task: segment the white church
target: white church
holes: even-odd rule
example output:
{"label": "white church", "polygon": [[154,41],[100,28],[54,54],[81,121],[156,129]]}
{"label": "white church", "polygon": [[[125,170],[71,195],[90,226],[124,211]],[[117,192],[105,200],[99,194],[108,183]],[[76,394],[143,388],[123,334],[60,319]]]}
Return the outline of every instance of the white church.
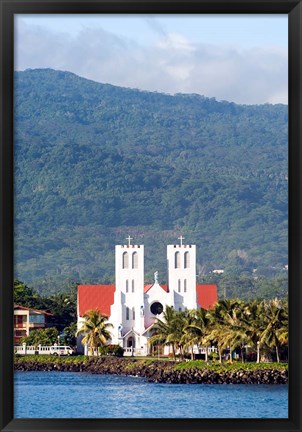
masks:
{"label": "white church", "polygon": [[[115,285],[78,285],[78,294],[77,310],[78,318],[78,330],[82,327],[84,320],[83,316],[89,310],[98,310],[107,316],[109,322],[114,326],[110,329],[112,336],[110,343],[119,345],[124,348],[124,355],[144,356],[150,354],[150,346],[148,340],[152,326],[157,318],[162,319],[162,313],[167,306],[173,306],[175,310],[187,310],[199,307],[207,309],[213,307],[217,300],[217,285],[196,284],[196,246],[183,244],[184,237],[179,238],[181,244],[167,245],[167,267],[168,271],[167,285],[159,284],[157,270],[154,274],[154,283],[145,285],[144,278],[144,246],[131,244],[132,237],[128,236],[126,245],[115,245]],[[87,353],[87,348],[83,346],[78,338],[78,351]]]}

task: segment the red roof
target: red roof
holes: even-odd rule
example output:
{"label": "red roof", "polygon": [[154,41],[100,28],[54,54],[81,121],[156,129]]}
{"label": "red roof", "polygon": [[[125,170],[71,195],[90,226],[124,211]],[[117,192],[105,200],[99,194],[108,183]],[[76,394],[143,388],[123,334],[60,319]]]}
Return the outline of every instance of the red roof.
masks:
{"label": "red roof", "polygon": [[148,290],[149,292],[149,289],[154,285],[152,284],[148,284],[144,286],[144,292],[145,294]]}
{"label": "red roof", "polygon": [[200,307],[204,309],[210,309],[214,307],[215,303],[219,302],[218,301],[217,286],[214,284],[198,284],[196,285],[197,297],[197,302]]}
{"label": "red roof", "polygon": [[114,303],[114,299],[115,285],[78,285],[78,314],[82,317],[88,310],[98,310],[105,315],[109,317],[110,315],[110,306]]}
{"label": "red roof", "polygon": [[[144,293],[148,292],[150,288],[154,286],[154,284],[147,284],[149,285],[145,285],[144,288]],[[160,285],[160,286],[164,291],[168,292],[169,290],[168,291],[168,286],[166,285]]]}
{"label": "red roof", "polygon": [[[78,313],[81,317],[89,310],[97,310],[109,317],[110,315],[110,308],[114,301],[115,285],[78,285]],[[217,285],[202,284],[196,285],[197,295],[197,302],[199,306],[205,309],[213,308],[214,304],[218,301],[217,290]],[[154,284],[149,284],[144,286],[144,292],[146,293]],[[160,285],[164,291],[168,292],[168,285]]]}
{"label": "red roof", "polygon": [[14,310],[17,309],[25,310],[40,314],[49,315],[49,316],[53,316],[53,314],[51,313],[40,310],[35,309],[19,305],[14,304]]}

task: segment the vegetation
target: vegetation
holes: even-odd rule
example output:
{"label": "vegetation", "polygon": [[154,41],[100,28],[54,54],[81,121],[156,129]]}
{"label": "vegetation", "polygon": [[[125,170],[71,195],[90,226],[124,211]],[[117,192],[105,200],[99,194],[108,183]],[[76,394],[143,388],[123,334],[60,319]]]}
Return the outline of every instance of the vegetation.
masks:
{"label": "vegetation", "polygon": [[98,359],[85,356],[62,357],[47,355],[40,355],[28,356],[15,355],[15,365],[17,370],[32,370],[30,369],[39,370],[39,365],[43,370],[55,367],[55,370],[84,371],[90,371],[104,373],[127,374],[133,374],[142,373],[141,377],[145,375],[143,371],[147,371],[146,376],[150,378],[150,374],[160,371],[165,372],[169,375],[172,371],[188,371],[190,376],[196,376],[196,371],[201,371],[204,373],[215,373],[225,377],[227,373],[231,380],[233,373],[240,373],[244,372],[250,374],[254,372],[267,372],[269,373],[278,371],[282,372],[288,370],[288,364],[275,362],[258,364],[254,363],[243,363],[236,362],[232,364],[228,363],[207,362],[199,360],[180,362],[169,361],[153,359],[137,359],[130,358],[114,359],[114,363],[110,357],[103,358],[99,370],[96,366],[98,363]]}
{"label": "vegetation", "polygon": [[[281,356],[287,359],[288,331],[288,306],[286,300],[255,300],[245,302],[239,299],[227,299],[219,301],[212,311],[202,309],[178,312],[169,306],[164,310],[162,319],[157,319],[153,327],[153,334],[149,342],[156,347],[160,345],[171,345],[174,359],[176,351],[180,353],[180,357],[189,356],[193,359],[193,345],[205,348],[213,345],[217,347],[218,354],[206,352],[206,361],[213,360],[217,356],[221,364],[223,355],[228,349],[232,363],[232,351],[239,352],[242,361],[252,357],[255,351],[255,360],[258,364],[261,358],[275,358],[278,363]],[[32,331],[29,336],[22,338],[21,342],[30,345],[51,345],[58,343],[72,346],[76,346],[76,299],[73,289],[68,293],[54,295],[49,298],[40,296],[37,292],[20,281],[16,280],[14,284],[14,295],[17,304],[54,313],[53,327]],[[110,355],[121,356],[123,352],[113,345],[106,346],[110,338],[110,330],[111,324],[107,322],[107,318],[96,311],[91,311],[85,316],[86,320],[83,327],[79,333],[84,335],[83,343],[87,342],[101,355]]]}
{"label": "vegetation", "polygon": [[[280,348],[284,351],[284,357],[287,358],[288,330],[288,307],[287,303],[278,299],[248,302],[244,302],[238,299],[220,300],[212,310],[175,311],[171,306],[166,308],[163,315],[163,319],[157,319],[152,329],[152,336],[149,340],[150,344],[160,344],[172,346],[174,360],[177,346],[181,358],[190,353],[193,360],[193,346],[197,345],[199,349],[215,345],[218,349],[219,363],[222,363],[223,354],[227,353],[228,359],[232,364],[234,351],[239,352],[242,363],[248,356],[248,351],[257,351],[256,362],[260,363],[261,355],[266,358],[275,356],[278,363],[280,362]],[[205,360],[208,361],[208,355]]]}
{"label": "vegetation", "polygon": [[52,313],[53,315],[52,323],[57,327],[60,332],[64,332],[64,328],[68,333],[73,329],[68,327],[77,320],[77,316],[76,308],[77,297],[75,284],[71,284],[66,291],[48,296],[42,296],[34,289],[29,287],[24,283],[18,280],[14,280],[14,303],[18,305],[41,310]]}
{"label": "vegetation", "polygon": [[[74,284],[72,284],[67,288],[66,292],[55,294],[48,297],[42,296],[35,290],[18,280],[14,280],[14,300],[15,304],[52,313],[54,315],[48,318],[51,325],[55,327],[57,333],[54,337],[50,336],[48,345],[56,342],[74,347],[76,344],[76,338],[75,336],[77,328],[76,319],[77,321],[77,308],[76,303],[77,299],[76,292],[76,288]],[[33,345],[41,343],[44,344],[44,339],[49,337],[50,334],[39,331],[37,332],[31,332],[28,338],[22,338],[30,346],[33,339],[34,341]],[[40,338],[42,342],[38,342]],[[55,338],[53,342],[49,341],[52,340]]]}
{"label": "vegetation", "polygon": [[57,329],[53,327],[49,327],[51,328],[32,330],[29,335],[22,338],[20,342],[21,344],[25,343],[29,346],[33,346],[37,347],[39,344],[49,346],[53,345],[58,342],[58,340],[59,334]]}
{"label": "vegetation", "polygon": [[92,353],[96,352],[97,355],[99,355],[99,348],[107,344],[111,337],[109,328],[112,327],[112,324],[107,322],[107,317],[97,310],[89,310],[84,316],[85,321],[84,322],[81,329],[77,333],[77,335],[84,335],[82,340],[82,344],[88,344],[89,348]]}
{"label": "vegetation", "polygon": [[209,270],[225,269],[220,294],[244,299],[281,297],[287,295],[287,274],[283,267],[287,262],[287,167],[288,111],[285,105],[269,105],[245,106],[195,95],[171,95],[146,92],[96,83],[67,72],[42,69],[17,72],[15,76],[15,231],[16,277],[32,286],[41,294],[54,295],[71,281],[85,283],[112,283],[114,279],[114,245],[122,243],[129,233],[137,242],[146,244],[146,277],[151,280],[155,270],[159,270],[160,282],[166,282],[166,245],[175,243],[181,233],[188,243],[196,244],[199,281],[210,279]]}
{"label": "vegetation", "polygon": [[175,370],[190,369],[204,369],[217,372],[232,371],[232,370],[236,371],[241,370],[247,371],[260,370],[288,370],[288,363],[267,362],[255,363],[251,362],[243,363],[238,362],[228,363],[207,362],[199,360],[191,360],[189,361],[176,363],[174,367]]}
{"label": "vegetation", "polygon": [[79,355],[70,357],[66,356],[60,356],[46,355],[48,354],[42,355],[25,355],[15,354],[14,359],[15,357],[15,363],[25,363],[29,362],[33,363],[54,364],[87,364],[89,361],[89,357],[83,355]]}
{"label": "vegetation", "polygon": [[101,356],[111,356],[122,357],[124,353],[124,349],[119,345],[115,345],[112,344],[108,345],[104,345],[100,347],[99,347],[98,351]]}

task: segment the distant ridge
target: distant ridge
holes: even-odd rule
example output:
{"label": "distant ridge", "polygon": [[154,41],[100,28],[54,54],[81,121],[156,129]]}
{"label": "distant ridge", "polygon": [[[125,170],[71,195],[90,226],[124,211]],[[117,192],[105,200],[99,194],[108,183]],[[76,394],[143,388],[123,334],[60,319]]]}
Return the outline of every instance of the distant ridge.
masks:
{"label": "distant ridge", "polygon": [[159,271],[162,283],[166,280],[165,245],[176,241],[179,234],[183,234],[190,243],[198,245],[198,272],[202,275],[216,268],[252,274],[256,267],[259,273],[279,273],[287,263],[287,175],[288,111],[286,105],[241,105],[193,94],[181,94],[171,95],[118,87],[81,78],[72,73],[47,69],[35,69],[15,73],[15,119],[16,249],[16,274],[19,279],[40,287],[52,280],[54,285],[73,279],[85,283],[114,283],[114,244],[122,242],[129,233],[140,243],[145,244],[146,256],[145,268],[151,279],[154,271]]}

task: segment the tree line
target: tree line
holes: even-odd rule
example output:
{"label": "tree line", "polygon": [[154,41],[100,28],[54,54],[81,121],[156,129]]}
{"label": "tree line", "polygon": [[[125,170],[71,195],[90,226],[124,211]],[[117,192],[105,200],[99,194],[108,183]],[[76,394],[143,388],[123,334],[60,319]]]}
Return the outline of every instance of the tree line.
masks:
{"label": "tree line", "polygon": [[178,351],[183,359],[186,354],[190,353],[193,359],[193,346],[206,348],[206,361],[208,361],[208,347],[213,345],[217,347],[219,362],[222,362],[223,353],[228,349],[230,362],[233,361],[233,351],[239,351],[243,363],[247,357],[247,350],[256,352],[256,362],[259,363],[262,357],[268,359],[274,357],[280,362],[280,352],[287,359],[288,331],[288,305],[287,301],[277,299],[246,302],[238,299],[228,299],[219,301],[211,310],[200,309],[187,311],[176,311],[173,307],[167,306],[162,317],[157,319],[152,329],[152,335],[148,342],[156,344],[171,345],[174,359]]}
{"label": "tree line", "polygon": [[48,295],[50,296],[41,296],[38,292],[21,281],[15,279],[14,284],[14,304],[51,313],[53,315],[49,318],[51,327],[41,330],[35,330],[31,331],[30,335],[22,338],[21,343],[25,342],[28,345],[52,345],[58,342],[68,345],[75,346],[76,342],[75,334],[76,332],[77,310],[77,286],[74,282],[64,288],[64,292]]}
{"label": "tree line", "polygon": [[[147,342],[156,347],[167,345],[171,347],[175,360],[177,353],[183,360],[188,353],[194,359],[194,347],[205,348],[205,360],[208,361],[208,347],[213,346],[217,347],[219,363],[223,358],[223,353],[228,352],[230,362],[233,363],[233,352],[239,351],[242,363],[247,359],[247,351],[256,352],[255,362],[260,363],[261,359],[271,360],[274,356],[279,364],[282,352],[283,359],[287,359],[288,341],[288,302],[276,299],[269,300],[245,302],[238,299],[221,300],[211,310],[199,309],[184,311],[177,311],[171,306],[166,307],[161,318],[157,317],[151,330],[152,335]],[[85,320],[78,334],[84,336],[82,343],[87,343],[92,352],[102,352],[101,348],[110,344],[110,329],[113,325],[107,321],[107,317],[96,310],[90,310],[84,316]]]}
{"label": "tree line", "polygon": [[[200,309],[184,311],[178,311],[168,305],[161,316],[156,318],[152,328],[149,343],[155,345],[170,345],[175,359],[177,353],[183,358],[189,355],[193,356],[193,347],[205,348],[216,346],[220,363],[227,349],[231,362],[233,352],[239,352],[242,362],[248,357],[247,352],[256,353],[255,360],[258,364],[261,358],[276,358],[278,363],[280,359],[287,359],[288,343],[288,301],[284,299],[269,299],[245,301],[240,299],[227,299],[220,300],[211,310]],[[51,345],[57,342],[59,336],[61,343],[74,346],[76,342],[76,286],[71,285],[66,292],[48,297],[42,297],[34,290],[16,279],[14,283],[14,303],[24,306],[44,310],[53,314],[52,328],[32,331],[29,336],[23,338],[21,342],[25,342],[29,345]],[[83,326],[78,333],[84,336],[84,341],[97,351],[110,343],[110,329],[113,325],[108,322],[108,318],[97,311],[88,311],[84,317],[85,321]],[[206,349],[206,360],[208,360],[208,350]]]}

